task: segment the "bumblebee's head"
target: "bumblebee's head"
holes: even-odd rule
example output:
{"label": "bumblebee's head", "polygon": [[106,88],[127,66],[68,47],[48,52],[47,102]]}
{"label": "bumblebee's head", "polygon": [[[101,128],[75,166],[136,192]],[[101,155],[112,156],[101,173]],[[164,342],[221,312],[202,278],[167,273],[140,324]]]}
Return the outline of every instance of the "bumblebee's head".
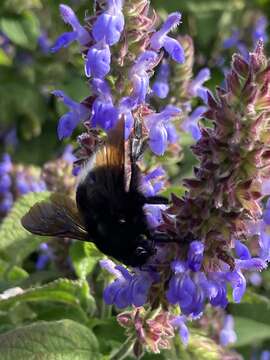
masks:
{"label": "bumblebee's head", "polygon": [[130,265],[135,267],[144,265],[151,256],[155,254],[156,250],[155,251],[154,243],[148,239],[145,235],[139,235],[136,242],[136,246],[134,249],[133,253],[129,258]]}

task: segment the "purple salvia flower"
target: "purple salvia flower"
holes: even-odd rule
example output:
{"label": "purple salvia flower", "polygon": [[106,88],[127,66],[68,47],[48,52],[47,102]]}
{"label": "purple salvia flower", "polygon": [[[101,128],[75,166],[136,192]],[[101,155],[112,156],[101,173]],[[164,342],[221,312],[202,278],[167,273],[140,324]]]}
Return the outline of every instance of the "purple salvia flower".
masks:
{"label": "purple salvia flower", "polygon": [[254,272],[249,275],[249,280],[252,285],[256,287],[262,286],[261,285],[263,280],[261,274],[257,273],[258,272]]}
{"label": "purple salvia flower", "polygon": [[148,292],[153,281],[152,277],[146,272],[137,271],[136,273],[130,273],[126,268],[121,265],[117,266],[110,260],[100,260],[100,265],[115,276],[117,278],[110,284],[107,287],[104,291],[104,299],[107,304],[114,304],[119,308],[123,308],[128,306],[133,305],[137,307],[145,304],[147,300]]}
{"label": "purple salvia flower", "polygon": [[184,345],[188,345],[187,344],[189,340],[189,332],[187,327],[185,323],[186,321],[186,317],[182,315],[180,316],[178,316],[173,319],[172,319],[171,323],[174,328],[178,329],[179,335]]}
{"label": "purple salvia flower", "polygon": [[93,37],[97,42],[103,40],[110,46],[116,44],[119,40],[123,31],[125,22],[124,17],[122,11],[122,0],[107,0],[107,10],[100,15],[98,17],[96,21],[93,26],[92,33]]}
{"label": "purple salvia flower", "polygon": [[235,243],[235,248],[236,254],[239,259],[244,260],[251,259],[251,255],[247,246],[243,244],[238,240],[236,240]]}
{"label": "purple salvia flower", "polygon": [[181,13],[176,12],[169,15],[167,19],[162,26],[161,29],[153,34],[150,41],[150,45],[152,49],[157,51],[164,47],[167,52],[169,53],[173,60],[179,63],[184,63],[185,57],[184,51],[180,43],[176,40],[172,38],[167,35],[170,31],[179,25],[181,18]]}
{"label": "purple salvia flower", "polygon": [[89,109],[85,106],[81,104],[74,101],[70,98],[62,91],[58,90],[52,92],[52,94],[60,98],[61,102],[62,100],[66,106],[69,107],[70,111],[62,116],[59,121],[57,130],[59,139],[71,136],[74,130],[80,122],[84,121],[88,118],[90,114]]}
{"label": "purple salvia flower", "polygon": [[200,129],[198,125],[198,121],[202,118],[204,113],[206,112],[207,108],[206,106],[199,106],[184,120],[181,126],[182,127],[184,131],[186,131],[190,133],[194,139],[194,140],[198,141],[201,137],[201,133]]}
{"label": "purple salvia flower", "polygon": [[198,241],[193,241],[190,245],[189,247],[188,254],[187,262],[189,267],[192,271],[197,272],[201,269],[202,262],[203,260],[204,246],[202,242]]}
{"label": "purple salvia flower", "polygon": [[169,92],[169,84],[170,68],[168,62],[164,59],[161,65],[160,65],[157,77],[152,87],[153,92],[159,97],[159,98],[164,99],[166,98]]}
{"label": "purple salvia flower", "polygon": [[10,156],[8,154],[4,154],[2,158],[2,161],[0,163],[0,176],[5,174],[11,171],[12,167],[12,164]]}
{"label": "purple salvia flower", "polygon": [[110,69],[111,55],[109,46],[103,41],[101,41],[89,48],[87,55],[85,65],[85,72],[87,77],[91,77],[102,79],[110,72]]}
{"label": "purple salvia flower", "polygon": [[260,360],[270,360],[270,351],[266,350],[264,351],[263,351],[260,357]]}
{"label": "purple salvia flower", "polygon": [[234,320],[232,316],[233,315],[226,315],[224,321],[223,327],[220,333],[220,337],[219,335],[220,340],[220,344],[224,346],[235,343],[237,339],[237,336],[234,329]]}
{"label": "purple salvia flower", "polygon": [[4,194],[9,191],[10,188],[12,183],[10,175],[7,173],[0,176],[0,194]]}
{"label": "purple salvia flower", "polygon": [[166,205],[152,205],[149,204],[144,206],[145,215],[146,213],[147,222],[150,228],[153,229],[159,226],[163,222],[162,213],[166,208]]}
{"label": "purple salvia flower", "polygon": [[[161,112],[148,115],[145,118],[145,122],[146,126],[149,131],[149,145],[151,150],[157,155],[163,155],[168,145],[172,140],[176,141],[178,136],[173,136],[172,132],[173,132],[174,127],[168,122],[173,118],[180,114],[181,110],[175,106],[169,105]],[[176,129],[175,132],[176,135]]]}
{"label": "purple salvia flower", "polygon": [[0,212],[4,213],[5,214],[9,212],[13,205],[14,199],[13,200],[13,196],[10,192],[6,192],[8,193],[5,193],[0,202]]}
{"label": "purple salvia flower", "polygon": [[98,95],[92,106],[92,112],[91,125],[94,127],[100,127],[106,130],[114,127],[117,122],[119,115],[118,109],[114,106],[110,88],[106,81],[98,79],[93,79],[92,84],[93,91]]}
{"label": "purple salvia flower", "polygon": [[26,194],[31,191],[31,189],[29,181],[26,179],[24,174],[22,173],[20,174],[18,174],[16,178],[16,188],[20,195],[22,195]]}
{"label": "purple salvia flower", "polygon": [[203,83],[210,79],[210,70],[207,68],[202,68],[197,75],[192,81],[189,88],[189,92],[191,95],[192,96],[201,98],[205,104],[207,104],[208,98],[207,92],[209,92],[209,91],[205,86],[204,88]]}
{"label": "purple salvia flower", "polygon": [[36,269],[39,271],[43,270],[49,262],[52,258],[53,260],[53,254],[52,250],[47,243],[41,243],[39,247],[40,253],[37,260],[36,265]]}
{"label": "purple salvia flower", "polygon": [[224,49],[228,49],[234,47],[236,47],[239,41],[239,38],[240,34],[239,30],[234,30],[232,34],[229,38],[225,39],[223,43],[223,47]]}
{"label": "purple salvia flower", "polygon": [[75,160],[76,162],[76,158],[73,154],[73,151],[74,149],[72,145],[67,145],[65,148],[61,157],[62,159],[72,164],[73,164]]}
{"label": "purple salvia flower", "polygon": [[120,116],[123,116],[125,124],[125,140],[127,140],[133,128],[134,122],[134,118],[132,112],[136,107],[136,103],[133,101],[135,100],[130,97],[125,97],[121,99],[119,106],[119,112]]}
{"label": "purple salvia flower", "polygon": [[69,6],[61,4],[60,7],[60,12],[64,22],[69,24],[72,26],[73,30],[72,32],[67,32],[61,35],[56,41],[54,45],[51,49],[52,52],[56,52],[62,48],[70,45],[70,43],[76,40],[82,45],[86,45],[91,39],[90,35],[89,34],[85,28],[80,24],[75,14],[71,8]]}
{"label": "purple salvia flower", "polygon": [[50,52],[51,44],[48,37],[47,33],[43,31],[39,37],[38,38],[38,44],[41,50],[44,54],[48,54]]}
{"label": "purple salvia flower", "polygon": [[258,41],[260,40],[266,43],[268,39],[268,35],[267,34],[266,29],[268,25],[267,19],[265,16],[261,16],[256,22],[255,26],[252,32],[252,35],[254,46],[256,46],[257,42]]}
{"label": "purple salvia flower", "polygon": [[147,72],[154,67],[158,60],[158,55],[153,51],[146,51],[141,54],[137,58],[135,63],[130,70],[129,75],[129,79],[131,80],[133,87],[133,91],[131,95],[133,102],[139,105],[145,102],[145,99],[149,89],[149,76]]}
{"label": "purple salvia flower", "polygon": [[164,169],[160,166],[150,172],[146,175],[142,177],[141,186],[142,192],[147,196],[153,196],[157,194],[162,188],[164,185],[164,181],[160,181],[160,178],[165,176],[166,173]]}

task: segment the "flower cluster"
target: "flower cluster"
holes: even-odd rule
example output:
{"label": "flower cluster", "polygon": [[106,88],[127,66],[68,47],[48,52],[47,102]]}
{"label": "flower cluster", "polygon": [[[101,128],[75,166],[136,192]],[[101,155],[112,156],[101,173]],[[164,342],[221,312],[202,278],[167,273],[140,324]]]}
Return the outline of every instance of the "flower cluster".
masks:
{"label": "flower cluster", "polygon": [[59,138],[69,137],[80,122],[89,122],[91,128],[101,128],[106,131],[114,127],[120,118],[125,118],[125,135],[127,139],[132,131],[134,123],[137,119],[143,117],[146,135],[149,135],[149,146],[156,155],[163,155],[169,144],[177,140],[176,131],[170,121],[180,113],[180,109],[173,107],[167,107],[159,113],[155,113],[146,102],[150,94],[150,78],[153,70],[161,60],[165,50],[170,58],[179,63],[184,63],[184,50],[178,41],[167,34],[180,23],[181,17],[180,13],[171,13],[159,30],[154,31],[154,27],[156,18],[149,15],[148,1],[116,1],[108,0],[105,6],[104,2],[98,2],[98,6],[95,16],[86,19],[84,28],[79,22],[72,9],[65,5],[60,5],[60,11],[64,21],[72,25],[73,31],[62,35],[57,39],[52,50],[57,51],[61,48],[69,45],[71,41],[77,40],[80,44],[85,63],[85,74],[89,79],[89,85],[92,93],[91,100],[87,99],[81,103],[76,103],[61,91],[53,91],[54,95],[60,98],[70,110],[67,114],[63,115],[59,121],[58,130]]}
{"label": "flower cluster", "polygon": [[0,218],[4,217],[8,213],[12,207],[14,202],[19,197],[27,193],[32,192],[38,192],[43,191],[47,188],[44,182],[40,177],[40,170],[32,166],[17,165],[13,164],[9,155],[8,154],[4,154],[0,163]]}
{"label": "flower cluster", "polygon": [[[267,34],[266,29],[268,25],[267,18],[262,15],[254,17],[253,14],[247,28],[242,31],[238,29],[234,29],[230,37],[226,38],[223,43],[223,47],[225,50],[232,49],[236,50],[243,56],[245,60],[248,60],[249,53],[248,48],[250,46],[256,47],[257,41],[267,42],[268,38]],[[247,33],[250,36],[247,39]]]}
{"label": "flower cluster", "polygon": [[[240,55],[234,55],[231,72],[226,77],[225,88],[218,88],[215,98],[203,85],[210,75],[208,69],[202,69],[195,78],[191,80],[190,66],[184,69],[185,48],[176,40],[167,34],[180,23],[181,17],[180,13],[172,13],[157,31],[155,27],[156,17],[149,10],[149,3],[145,0],[126,1],[116,0],[98,1],[95,15],[87,18],[85,26],[81,25],[73,11],[66,5],[60,5],[61,16],[74,30],[60,36],[53,47],[54,52],[76,40],[80,45],[85,64],[85,74],[89,80],[91,95],[79,104],[60,91],[53,91],[55,95],[63,101],[70,111],[59,119],[58,132],[59,138],[70,137],[78,124],[83,123],[87,130],[78,140],[86,157],[97,146],[100,129],[107,131],[114,127],[120,118],[125,120],[125,139],[135,132],[137,121],[142,122],[143,133],[152,152],[157,155],[163,155],[169,146],[178,140],[177,132],[171,120],[189,112],[191,98],[199,97],[205,105],[198,107],[184,124],[198,142],[192,148],[200,163],[194,169],[194,178],[185,181],[186,193],[181,199],[173,194],[170,208],[154,207],[145,209],[150,225],[166,238],[166,243],[156,245],[156,253],[144,268],[130,270],[109,260],[101,260],[101,266],[114,276],[114,280],[104,290],[104,301],[121,309],[131,306],[135,309],[131,312],[120,314],[118,318],[120,324],[127,328],[127,333],[133,340],[135,354],[140,355],[145,347],[154,352],[170,347],[170,339],[177,328],[184,343],[187,344],[188,332],[185,322],[201,317],[207,302],[212,306],[224,309],[228,303],[228,293],[231,289],[234,302],[240,302],[246,290],[246,271],[259,271],[266,267],[269,256],[270,243],[267,228],[269,220],[268,206],[263,216],[263,196],[267,194],[267,178],[269,174],[269,97],[269,65],[264,55],[262,43],[258,43],[255,52],[250,54],[246,60]],[[165,99],[171,90],[168,83],[172,68],[167,67],[170,60],[184,66],[179,71],[187,71],[189,77],[182,88],[181,110],[177,105],[181,102],[176,98],[157,112],[148,104],[153,93]],[[155,195],[163,186],[164,171],[159,167],[142,178],[142,189],[146,194]],[[221,335],[221,342],[227,343],[235,339],[231,318],[227,317]],[[151,92],[150,77],[160,61],[160,67]],[[255,241],[259,251],[249,249],[250,241]],[[206,125],[197,124],[202,116],[207,119]],[[153,315],[153,309],[160,309]],[[184,39],[190,44],[189,38]]]}

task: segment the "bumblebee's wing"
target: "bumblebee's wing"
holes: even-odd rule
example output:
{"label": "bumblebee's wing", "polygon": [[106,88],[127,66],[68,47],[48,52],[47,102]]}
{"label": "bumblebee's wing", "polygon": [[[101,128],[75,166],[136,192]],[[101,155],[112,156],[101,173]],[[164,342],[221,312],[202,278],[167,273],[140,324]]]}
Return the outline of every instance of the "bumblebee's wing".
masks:
{"label": "bumblebee's wing", "polygon": [[124,128],[124,120],[120,119],[117,124],[113,129],[108,132],[108,136],[106,141],[103,147],[97,152],[96,157],[95,163],[96,173],[97,177],[96,182],[105,186],[109,192],[114,192],[116,188],[123,188],[125,185],[125,151]]}
{"label": "bumblebee's wing", "polygon": [[87,234],[77,209],[76,204],[71,198],[62,194],[58,194],[54,193],[48,200],[44,201],[38,202],[26,213],[21,220],[23,227],[33,234],[48,236],[62,237],[66,237],[85,241],[88,240]]}

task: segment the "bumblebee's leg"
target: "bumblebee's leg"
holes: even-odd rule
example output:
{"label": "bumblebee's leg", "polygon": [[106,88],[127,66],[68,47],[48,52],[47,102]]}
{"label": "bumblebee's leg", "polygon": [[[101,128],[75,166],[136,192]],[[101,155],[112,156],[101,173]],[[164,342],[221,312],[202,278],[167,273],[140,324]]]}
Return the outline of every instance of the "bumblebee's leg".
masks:
{"label": "bumblebee's leg", "polygon": [[167,205],[169,204],[169,200],[165,197],[161,195],[157,195],[153,196],[145,197],[145,204],[158,205]]}
{"label": "bumblebee's leg", "polygon": [[133,135],[131,136],[130,143],[130,154],[131,172],[130,187],[130,191],[135,190],[133,191],[137,191],[138,189],[139,184],[140,172],[139,168],[137,164],[137,161],[139,161],[145,150],[147,145],[147,138],[143,137],[142,128],[142,124],[140,120],[136,119],[135,122]]}
{"label": "bumblebee's leg", "polygon": [[168,236],[168,234],[162,233],[153,233],[155,234],[151,235],[151,239],[150,240],[154,242],[152,243],[170,243],[177,242],[176,240]]}

